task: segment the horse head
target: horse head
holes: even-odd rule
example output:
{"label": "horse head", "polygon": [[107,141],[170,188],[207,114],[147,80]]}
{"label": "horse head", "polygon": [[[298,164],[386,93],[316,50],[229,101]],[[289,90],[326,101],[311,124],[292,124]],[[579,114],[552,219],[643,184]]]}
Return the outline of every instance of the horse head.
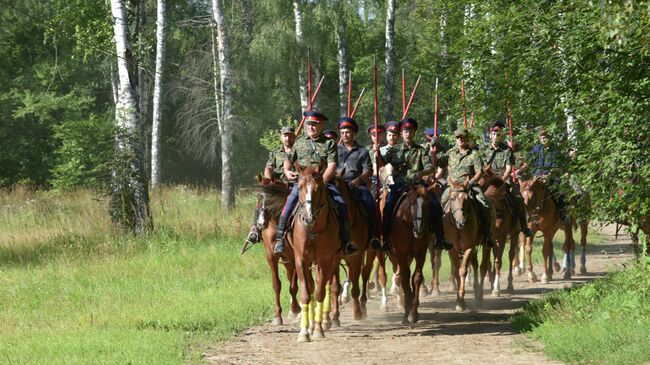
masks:
{"label": "horse head", "polygon": [[323,168],[320,166],[316,168],[308,167],[296,166],[299,176],[298,180],[299,194],[299,210],[302,223],[307,230],[311,230],[321,212],[327,205],[327,191],[320,170]]}
{"label": "horse head", "polygon": [[257,178],[258,183],[257,194],[256,193],[257,199],[256,209],[259,213],[255,222],[255,226],[260,230],[263,230],[267,228],[270,221],[274,218],[279,218],[280,213],[284,205],[285,200],[289,193],[289,190],[287,184],[274,178],[266,178],[260,174]]}
{"label": "horse head", "polygon": [[467,222],[466,219],[470,203],[469,190],[468,191],[469,178],[463,183],[450,180],[449,204],[451,209],[451,212],[457,228],[460,230],[464,228]]}
{"label": "horse head", "polygon": [[525,204],[527,208],[531,209],[539,206],[543,198],[544,188],[545,190],[545,184],[544,180],[537,177],[530,180],[526,180],[521,182],[521,194],[523,198]]}
{"label": "horse head", "polygon": [[424,230],[425,224],[422,224],[433,218],[428,216],[429,212],[429,207],[428,192],[426,187],[421,185],[411,186],[406,202],[410,210],[410,219],[413,237],[415,238],[419,238],[423,237],[425,232]]}

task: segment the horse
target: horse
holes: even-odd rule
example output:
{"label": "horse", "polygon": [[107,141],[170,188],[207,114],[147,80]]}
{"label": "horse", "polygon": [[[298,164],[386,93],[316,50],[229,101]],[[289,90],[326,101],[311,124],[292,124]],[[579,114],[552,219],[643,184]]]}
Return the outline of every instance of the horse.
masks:
{"label": "horse", "polygon": [[[543,178],[534,177],[521,183],[522,196],[528,212],[529,220],[528,225],[534,234],[541,230],[544,240],[542,250],[544,261],[544,273],[541,281],[545,284],[552,280],[553,272],[553,247],[552,240],[558,229],[564,229],[565,237],[563,246],[565,269],[563,279],[570,279],[572,275],[572,269],[575,265],[575,244],[572,229],[576,222],[574,216],[569,223],[562,223],[559,216],[557,206],[549,191]],[[532,267],[531,255],[532,251],[532,237],[524,238],[525,252],[527,263],[527,273],[529,282],[535,282],[537,279]],[[581,245],[585,246],[588,222],[584,221],[580,223],[581,229]],[[583,262],[582,272],[587,272]]]}
{"label": "horse", "polygon": [[[464,294],[468,263],[472,264],[473,269],[475,298],[479,306],[482,305],[484,274],[479,283],[478,272],[478,263],[476,249],[485,239],[481,231],[478,208],[470,199],[468,187],[469,179],[464,183],[450,181],[449,190],[449,199],[444,208],[444,215],[443,220],[446,239],[454,245],[449,254],[453,274],[457,287],[456,311],[465,311]],[[489,262],[489,250],[484,247],[482,266]]]}
{"label": "horse", "polygon": [[[315,168],[296,165],[296,170],[299,174],[298,181],[299,192],[298,197],[298,205],[291,234],[296,271],[300,285],[300,293],[301,321],[298,342],[308,342],[314,339],[324,338],[323,323],[324,318],[328,322],[332,297],[331,288],[327,283],[331,281],[339,261],[340,236],[339,235],[340,225],[336,217],[322,176],[323,164]],[[316,282],[312,275],[311,268],[315,263]],[[310,337],[310,328],[313,334]]]}
{"label": "horse", "polygon": [[[431,288],[428,294],[435,296],[440,296],[441,292],[439,287],[440,281],[439,271],[442,263],[442,250],[434,248],[435,238],[432,237],[429,247],[431,266],[433,275],[431,283]],[[428,190],[435,195],[439,202],[441,199],[442,194],[444,191],[444,186],[440,183],[436,182],[429,185]],[[456,289],[452,290],[455,291]]]}
{"label": "horse", "polygon": [[[335,177],[335,182],[341,193],[348,209],[348,213],[352,230],[352,241],[356,244],[359,249],[359,253],[354,255],[344,257],[343,259],[346,263],[348,268],[348,280],[351,285],[351,289],[353,317],[356,320],[361,320],[367,316],[367,286],[372,268],[372,260],[375,258],[365,254],[369,247],[370,238],[369,225],[366,219],[375,219],[375,217],[363,217],[361,202],[353,198],[354,190],[349,184],[339,177]],[[339,324],[338,298],[339,290],[339,271],[338,268],[335,272],[332,285],[332,321],[335,325]],[[344,301],[347,295],[347,284],[343,290],[342,297]],[[358,281],[361,275],[361,289]]]}
{"label": "horse", "polygon": [[[279,257],[273,254],[278,222],[285,201],[289,193],[289,189],[286,184],[278,180],[265,178],[258,174],[257,201],[256,209],[260,212],[255,224],[262,235],[262,239],[265,250],[268,265],[271,271],[272,280],[275,297],[275,304],[274,317],[272,321],[273,325],[283,325],[281,302],[280,304],[281,281],[279,274]],[[288,250],[290,260],[284,260],[283,263],[290,286],[290,302],[291,308],[290,317],[296,317],[300,312],[300,308],[296,297],[298,290],[297,276],[295,272],[295,268],[291,248]]]}
{"label": "horse", "polygon": [[[418,322],[419,292],[424,280],[422,272],[432,234],[429,230],[427,222],[431,219],[429,215],[429,201],[427,189],[424,185],[413,184],[408,187],[406,191],[398,201],[395,207],[394,217],[389,217],[391,226],[390,240],[392,245],[390,253],[397,265],[396,274],[399,278],[403,294],[404,314],[402,324]],[[411,277],[410,263],[415,259],[415,268]]]}
{"label": "horse", "polygon": [[[495,209],[496,215],[495,223],[493,231],[493,237],[496,241],[497,245],[494,249],[494,264],[490,274],[490,279],[492,283],[492,295],[499,297],[501,292],[499,281],[503,255],[508,237],[510,242],[509,257],[510,261],[507,291],[513,291],[513,264],[515,257],[515,250],[517,246],[517,240],[520,229],[511,207],[507,205],[506,196],[508,187],[503,179],[492,172],[491,169],[487,169],[479,181],[480,186],[486,196],[492,203]],[[516,200],[513,204],[517,204]]]}

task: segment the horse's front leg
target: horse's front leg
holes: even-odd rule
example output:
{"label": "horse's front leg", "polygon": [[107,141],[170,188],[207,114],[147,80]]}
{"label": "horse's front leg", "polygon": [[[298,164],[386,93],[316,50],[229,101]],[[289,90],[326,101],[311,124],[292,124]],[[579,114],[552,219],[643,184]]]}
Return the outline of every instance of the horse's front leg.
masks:
{"label": "horse's front leg", "polygon": [[584,220],[579,222],[580,230],[580,236],[581,234],[580,243],[581,247],[580,266],[580,274],[587,274],[586,263],[586,247],[587,243],[588,225],[588,221]]}
{"label": "horse's front leg", "polygon": [[[497,240],[498,244],[494,251],[494,261],[493,270],[491,270],[492,275],[490,275],[491,285],[492,283],[492,295],[497,297],[500,296],[501,289],[500,288],[500,277],[501,271],[503,264],[503,255],[507,239],[507,235],[501,235]],[[481,271],[483,271],[483,261],[481,263]],[[485,260],[485,249],[482,261],[483,260]],[[489,252],[487,256],[488,261],[489,259]]]}
{"label": "horse's front leg", "polygon": [[323,328],[324,308],[324,304],[326,296],[326,290],[327,284],[331,282],[334,275],[334,269],[329,265],[325,263],[319,262],[317,269],[317,279],[314,294],[315,303],[316,303],[314,314],[313,332],[312,339],[320,339],[325,337]]}
{"label": "horse's front leg", "polygon": [[420,303],[418,294],[423,283],[424,277],[422,271],[426,258],[426,249],[423,253],[417,254],[415,260],[416,262],[412,280],[413,290],[414,295],[413,300],[408,317],[408,321],[411,323],[415,323],[419,320],[418,308]]}
{"label": "horse's front leg", "polygon": [[291,320],[295,319],[300,313],[301,309],[297,298],[297,294],[299,289],[298,282],[298,277],[296,269],[293,262],[287,262],[284,264],[288,281],[290,284],[289,292],[290,290],[290,301],[291,311],[287,317]]}
{"label": "horse's front leg", "polygon": [[408,316],[413,300],[413,292],[411,286],[411,280],[410,267],[406,258],[400,258],[398,262],[399,280],[400,278],[403,295],[403,303],[404,313],[402,321],[402,324],[408,324]]}
{"label": "horse's front leg", "polygon": [[382,253],[377,253],[378,265],[377,270],[379,273],[379,285],[381,289],[381,310],[388,311],[388,307],[387,284],[386,261],[386,255]]}
{"label": "horse's front leg", "polygon": [[279,267],[278,263],[279,259],[277,256],[269,255],[267,252],[267,261],[271,271],[273,290],[274,288],[275,306],[274,317],[272,321],[273,325],[283,325],[281,302],[281,296],[280,298],[281,288],[282,284],[279,275]]}
{"label": "horse's front leg", "polygon": [[478,253],[478,249],[474,248],[470,257],[470,261],[473,269],[474,275],[474,294],[476,303],[479,308],[483,306],[483,297],[484,281],[490,265],[491,253],[490,255],[491,250],[487,249],[486,250],[484,246],[482,257],[480,269],[480,273],[479,275]]}
{"label": "horse's front leg", "polygon": [[310,342],[311,340],[309,332],[310,326],[310,315],[309,311],[310,295],[313,288],[313,280],[311,280],[311,273],[308,268],[303,267],[302,258],[296,258],[296,271],[298,275],[298,280],[300,284],[300,303],[301,311],[300,332],[298,336],[298,342]]}
{"label": "horse's front leg", "polygon": [[327,317],[331,317],[331,324],[327,324],[326,326],[335,327],[340,327],[340,313],[339,296],[341,292],[340,277],[340,273],[338,264],[333,270],[333,274],[331,279],[330,290],[330,315]]}
{"label": "horse's front leg", "polygon": [[431,291],[431,295],[436,296],[441,296],[440,287],[440,276],[441,260],[442,250],[438,250],[432,249],[431,252],[431,262],[433,278],[432,277]]}
{"label": "horse's front leg", "polygon": [[362,314],[362,318],[367,318],[367,304],[369,288],[369,281],[372,270],[375,257],[375,254],[373,250],[366,250],[366,258],[362,269],[361,276],[361,283],[362,287],[361,292],[360,303]]}
{"label": "horse's front leg", "polygon": [[511,292],[514,290],[513,283],[513,267],[515,267],[515,260],[517,252],[518,243],[516,234],[511,234],[509,238],[510,245],[509,250],[509,263],[508,284],[506,290],[507,292]]}
{"label": "horse's front leg", "polygon": [[526,270],[529,283],[534,283],[538,280],[535,273],[533,270],[532,259],[533,237],[525,237],[524,235],[520,235],[524,241],[524,247],[526,266]]}
{"label": "horse's front leg", "polygon": [[545,284],[549,283],[552,279],[553,273],[553,262],[552,258],[553,252],[553,246],[552,242],[553,234],[549,232],[550,233],[544,233],[543,238],[544,240],[542,250],[544,262],[544,273],[542,276],[541,283]]}
{"label": "horse's front leg", "polygon": [[459,311],[464,311],[466,308],[464,297],[465,293],[465,287],[467,272],[467,268],[468,262],[472,252],[472,248],[463,250],[463,256],[458,269],[458,273],[460,280],[458,289],[457,293],[456,310]]}
{"label": "horse's front leg", "polygon": [[360,291],[359,282],[360,272],[362,264],[363,255],[359,254],[348,258],[346,261],[348,265],[348,277],[351,283],[351,289],[350,293],[352,297],[352,301],[353,317],[356,320],[362,320],[362,313],[359,301]]}

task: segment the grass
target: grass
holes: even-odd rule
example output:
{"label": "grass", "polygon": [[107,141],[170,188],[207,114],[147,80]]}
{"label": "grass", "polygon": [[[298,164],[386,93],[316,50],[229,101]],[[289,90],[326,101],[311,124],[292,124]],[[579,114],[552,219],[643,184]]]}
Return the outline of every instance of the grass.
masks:
{"label": "grass", "polygon": [[650,262],[646,259],[627,268],[623,271],[609,274],[604,278],[572,290],[555,291],[538,300],[531,302],[518,314],[513,318],[513,323],[517,329],[524,331],[543,344],[543,350],[549,357],[571,364],[637,364],[650,362],[650,330],[650,273]]}
{"label": "grass", "polygon": [[[249,225],[254,199],[251,194],[238,196],[238,207],[227,214],[222,214],[217,191],[180,186],[156,190],[152,195],[152,210],[156,227],[153,233],[140,237],[120,235],[111,229],[107,211],[108,199],[93,191],[81,190],[70,192],[39,192],[19,187],[0,194],[0,364],[175,364],[200,362],[200,355],[211,343],[232,337],[243,329],[270,319],[272,315],[273,292],[263,250],[256,246],[244,255],[238,253]],[[442,277],[449,276],[448,259],[443,255]],[[430,282],[431,270],[428,262],[425,266],[425,279]]]}

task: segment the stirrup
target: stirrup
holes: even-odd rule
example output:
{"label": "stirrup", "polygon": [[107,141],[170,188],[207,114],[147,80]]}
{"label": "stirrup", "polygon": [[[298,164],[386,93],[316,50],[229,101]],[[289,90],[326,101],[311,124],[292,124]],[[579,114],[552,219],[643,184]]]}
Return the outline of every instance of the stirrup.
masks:
{"label": "stirrup", "polygon": [[278,255],[284,255],[285,251],[284,242],[284,238],[277,240],[274,247],[273,254]]}
{"label": "stirrup", "polygon": [[246,241],[250,243],[248,244],[254,244],[259,242],[260,240],[260,234],[257,228],[252,228],[247,237]]}

